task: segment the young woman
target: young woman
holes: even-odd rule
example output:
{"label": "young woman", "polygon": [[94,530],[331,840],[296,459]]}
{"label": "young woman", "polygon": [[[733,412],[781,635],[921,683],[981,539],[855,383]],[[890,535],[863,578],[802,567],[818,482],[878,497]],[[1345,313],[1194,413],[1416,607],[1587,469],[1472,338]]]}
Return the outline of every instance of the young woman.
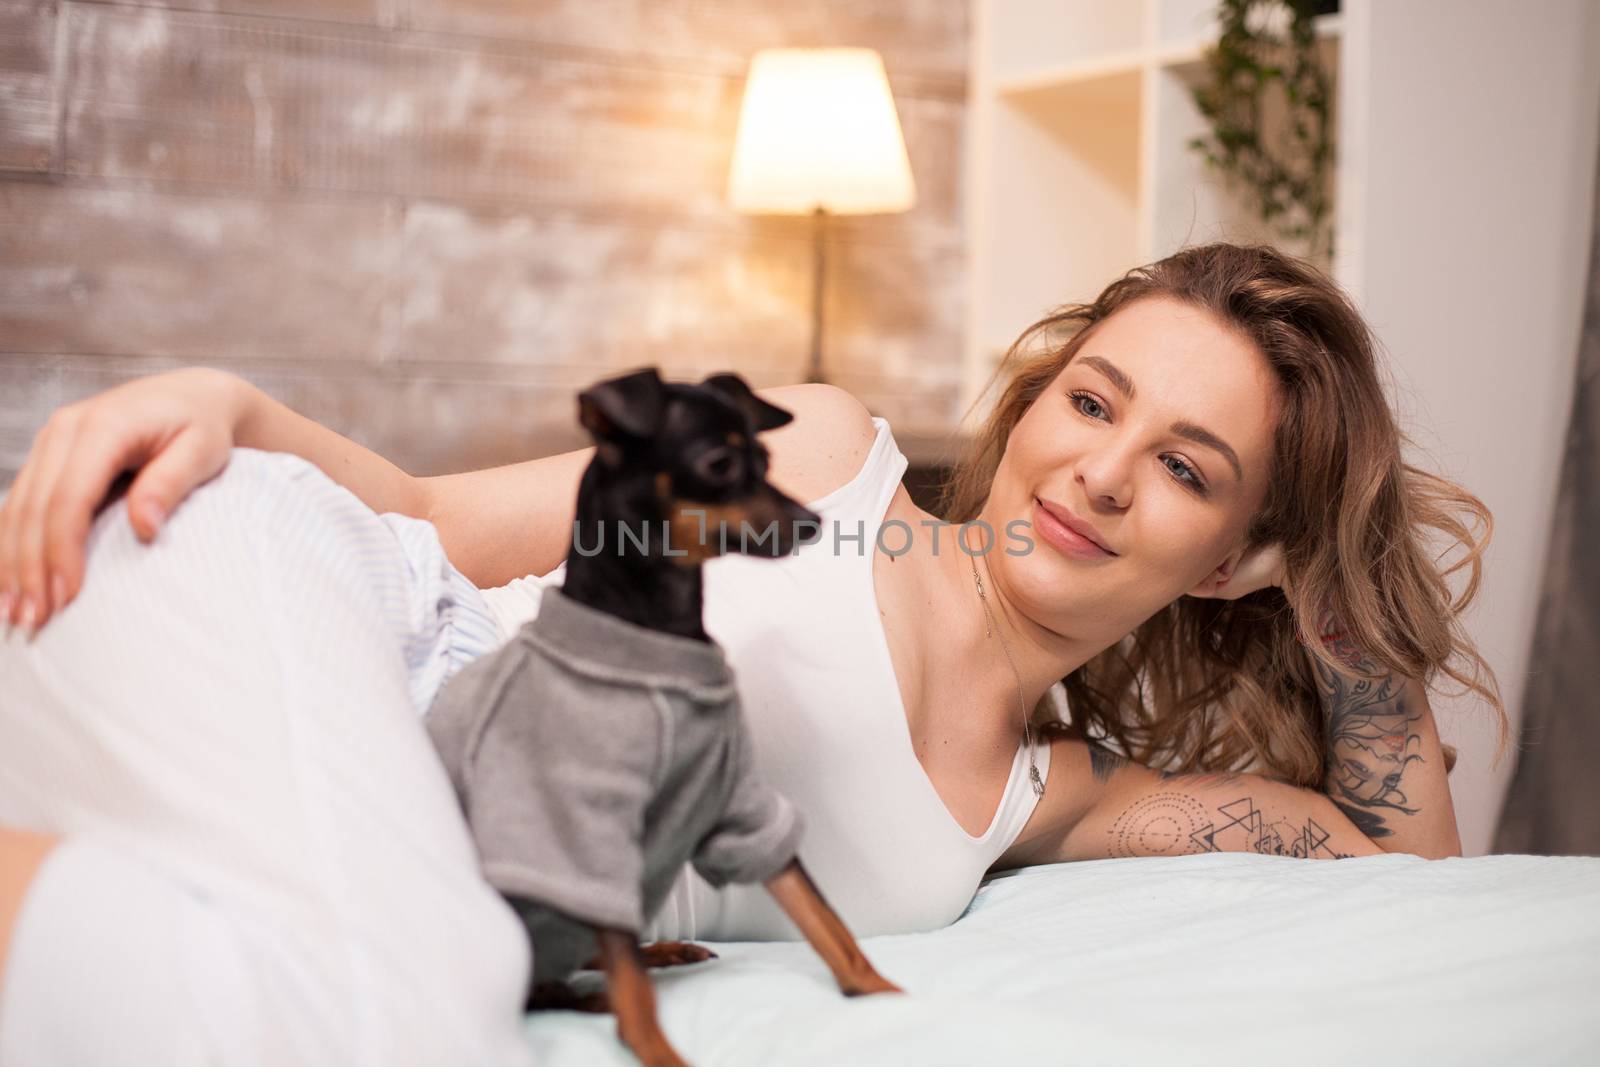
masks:
{"label": "young woman", "polygon": [[[1405,463],[1364,323],[1325,275],[1267,249],[1216,245],[1184,251],[1114,282],[1090,305],[1064,307],[1023,333],[1000,369],[1008,382],[937,518],[915,507],[899,483],[905,465],[887,425],[842,390],[810,385],[763,391],[797,418],[767,437],[772,482],[825,517],[824,540],[780,562],[724,558],[706,564],[707,627],[735,664],[763,771],[806,815],[806,866],[858,937],[952,922],[988,870],[1089,858],[1239,849],[1323,859],[1398,850],[1433,857],[1460,854],[1442,747],[1425,694],[1440,673],[1476,690],[1505,721],[1492,676],[1456,621],[1476,589],[1489,514],[1471,494]],[[179,937],[192,951],[162,958],[121,1038],[179,1063],[195,1011],[226,1024],[191,1039],[197,1050],[277,1042],[299,1059],[421,1056],[415,1005],[449,1003],[451,1040],[514,1056],[516,997],[527,954],[471,870],[470,850],[413,718],[452,669],[510,636],[560,574],[587,449],[492,470],[419,480],[222,372],[196,369],[136,381],[55,413],[0,511],[0,610],[23,630],[0,644],[0,746],[16,769],[0,780],[0,1051],[84,1038],[72,1029],[64,957],[94,947],[107,985],[152,969],[151,952]],[[782,937],[791,932],[758,886],[714,891],[686,868],[653,937]],[[130,887],[116,924],[94,919],[108,877]],[[117,472],[139,470],[124,500],[93,516]],[[1447,570],[1433,553],[1439,533],[1465,551]],[[1454,601],[1445,579],[1464,566],[1471,577]]]}

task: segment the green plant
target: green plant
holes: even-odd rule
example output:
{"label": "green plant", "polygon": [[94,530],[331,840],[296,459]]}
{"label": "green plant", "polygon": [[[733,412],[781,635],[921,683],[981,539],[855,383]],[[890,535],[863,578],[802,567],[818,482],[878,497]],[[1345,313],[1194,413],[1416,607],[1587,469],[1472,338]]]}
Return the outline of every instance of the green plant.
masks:
{"label": "green plant", "polygon": [[1188,145],[1244,192],[1258,216],[1284,238],[1305,242],[1310,255],[1330,253],[1332,212],[1328,179],[1334,156],[1330,117],[1332,95],[1329,75],[1318,61],[1313,23],[1315,0],[1221,0],[1218,6],[1219,40],[1205,55],[1206,79],[1192,90],[1194,102],[1211,127],[1210,136],[1193,138]]}

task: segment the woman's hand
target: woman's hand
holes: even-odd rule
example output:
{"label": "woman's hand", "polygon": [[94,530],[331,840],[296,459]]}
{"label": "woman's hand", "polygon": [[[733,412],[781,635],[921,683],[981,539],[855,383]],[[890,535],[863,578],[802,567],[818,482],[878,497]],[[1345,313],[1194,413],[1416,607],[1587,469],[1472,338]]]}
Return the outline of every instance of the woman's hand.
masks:
{"label": "woman's hand", "polygon": [[1253,547],[1244,553],[1231,573],[1224,579],[1202,590],[1191,590],[1189,595],[1211,598],[1236,599],[1254,591],[1271,586],[1287,588],[1282,546],[1275,542]]}
{"label": "woman's hand", "polygon": [[34,632],[70,601],[81,587],[89,526],[117,477],[125,471],[136,472],[126,497],[134,532],[147,544],[182,499],[225,467],[246,400],[245,382],[225,372],[207,368],[187,368],[135,380],[56,410],[35,437],[30,453],[0,508],[0,621]]}

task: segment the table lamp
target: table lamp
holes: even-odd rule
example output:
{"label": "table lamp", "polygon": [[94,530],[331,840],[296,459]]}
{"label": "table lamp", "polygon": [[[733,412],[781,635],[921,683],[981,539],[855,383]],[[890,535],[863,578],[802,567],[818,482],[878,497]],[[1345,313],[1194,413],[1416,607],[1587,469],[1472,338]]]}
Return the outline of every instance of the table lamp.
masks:
{"label": "table lamp", "polygon": [[891,213],[907,210],[916,202],[914,184],[898,118],[879,52],[865,48],[764,49],[751,58],[727,189],[730,205],[742,213],[813,215],[814,252],[811,347],[807,381],[822,382],[822,312],[824,261],[824,218],[829,214]]}

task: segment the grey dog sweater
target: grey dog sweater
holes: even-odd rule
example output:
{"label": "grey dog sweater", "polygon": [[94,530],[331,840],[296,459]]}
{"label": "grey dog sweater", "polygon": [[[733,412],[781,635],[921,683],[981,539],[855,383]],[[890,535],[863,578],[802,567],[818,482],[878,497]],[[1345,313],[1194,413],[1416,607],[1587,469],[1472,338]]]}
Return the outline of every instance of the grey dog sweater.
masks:
{"label": "grey dog sweater", "polygon": [[463,667],[441,690],[425,718],[466,814],[486,880],[516,905],[533,941],[535,982],[558,979],[579,968],[597,948],[590,926],[639,932],[657,910],[687,861],[712,885],[763,881],[780,871],[796,853],[803,827],[794,806],[759,778],[730,669],[718,645],[650,630],[572,601],[557,589],[547,589],[538,616],[524,625],[507,645]]}

